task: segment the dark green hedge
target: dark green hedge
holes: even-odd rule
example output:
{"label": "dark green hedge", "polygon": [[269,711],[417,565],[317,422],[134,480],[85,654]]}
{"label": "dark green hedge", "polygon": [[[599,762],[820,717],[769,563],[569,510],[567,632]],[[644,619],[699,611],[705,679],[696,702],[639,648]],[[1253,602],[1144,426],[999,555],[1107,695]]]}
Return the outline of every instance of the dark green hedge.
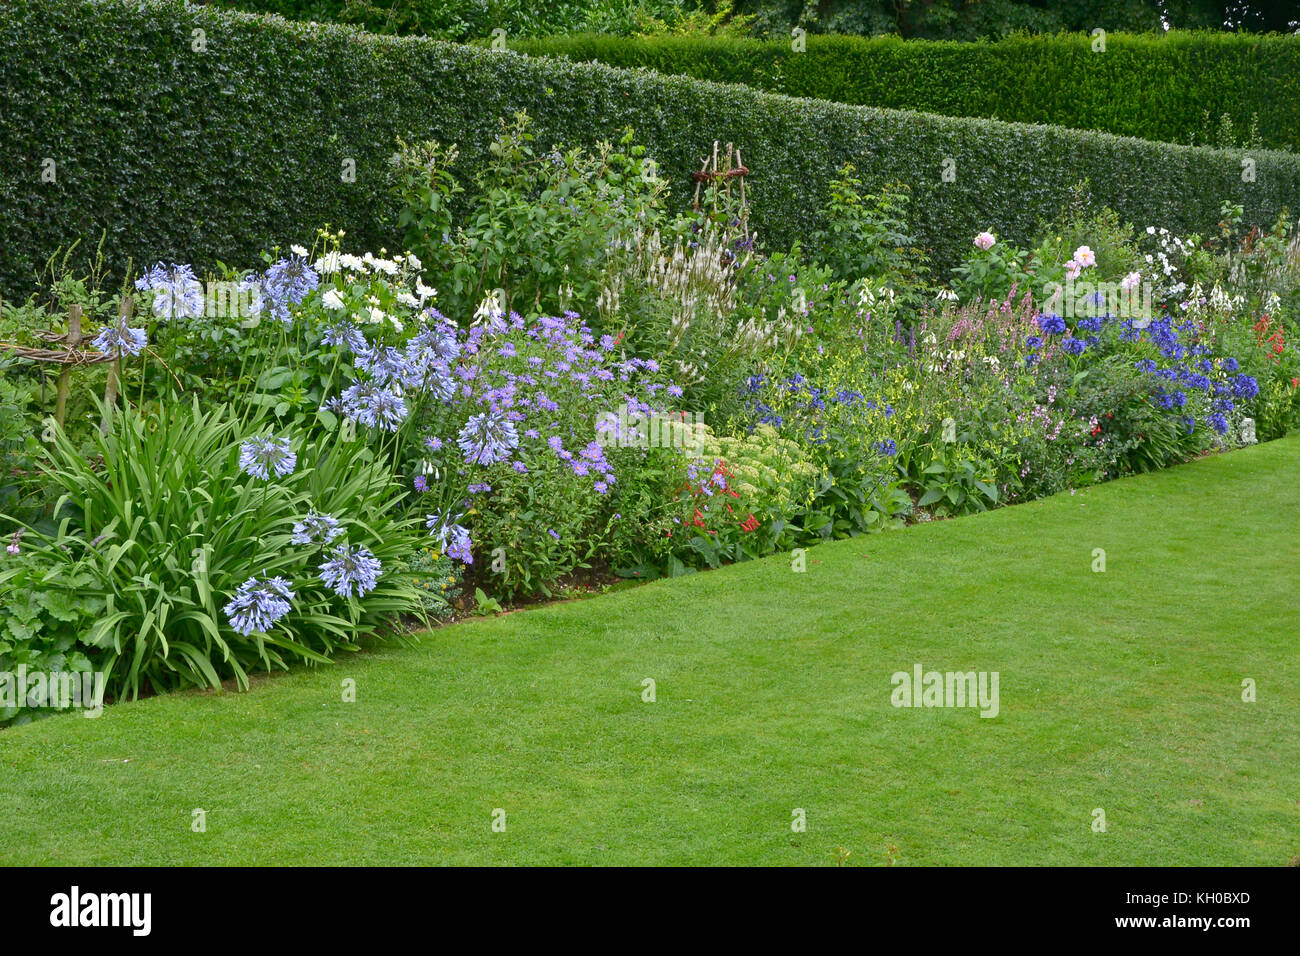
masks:
{"label": "dark green hedge", "polygon": [[[1251,222],[1271,222],[1283,204],[1300,205],[1300,157],[1282,153],[1255,154],[1256,182],[1242,182],[1240,154],[1168,146],[1096,133],[889,111],[758,93],[747,88],[457,46],[421,38],[375,37],[338,25],[320,26],[159,2],[11,0],[0,26],[0,291],[10,296],[31,290],[34,267],[58,245],[108,229],[110,262],[120,266],[125,257],[247,265],[267,243],[309,242],[316,226],[345,227],[354,246],[393,246],[396,232],[381,223],[394,212],[387,188],[396,136],[458,142],[465,173],[481,162],[499,118],[525,108],[535,117],[539,141],[589,142],[631,124],[672,183],[683,206],[694,189],[689,177],[715,137],[742,145],[760,235],[777,244],[809,233],[835,167],[851,159],[871,184],[901,178],[915,187],[915,227],[942,264],[956,260],[978,229],[991,228],[1010,238],[1029,238],[1039,218],[1056,214],[1074,183],[1088,176],[1096,202],[1110,205],[1137,223],[1204,230],[1217,221],[1220,199],[1241,201]],[[340,173],[348,158],[356,163],[356,182],[343,182]],[[41,181],[45,158],[56,162],[56,182]],[[192,52],[194,29],[205,30],[206,52]],[[940,179],[945,158],[955,163],[956,182]]]}
{"label": "dark green hedge", "polygon": [[791,40],[765,41],[730,38],[569,36],[511,41],[512,48],[534,55],[556,56],[626,68],[639,67],[722,82],[741,83],[765,90],[846,103],[1021,122],[1053,124],[1175,143],[1214,143],[1221,115],[1227,113],[1238,137],[1257,119],[1262,146],[1300,150],[1300,36],[1177,32],[1166,35],[1108,34],[1104,52],[1093,52],[1091,37],[1081,35],[1018,35],[991,42],[905,41],[895,37],[808,36],[804,52],[794,53]]}

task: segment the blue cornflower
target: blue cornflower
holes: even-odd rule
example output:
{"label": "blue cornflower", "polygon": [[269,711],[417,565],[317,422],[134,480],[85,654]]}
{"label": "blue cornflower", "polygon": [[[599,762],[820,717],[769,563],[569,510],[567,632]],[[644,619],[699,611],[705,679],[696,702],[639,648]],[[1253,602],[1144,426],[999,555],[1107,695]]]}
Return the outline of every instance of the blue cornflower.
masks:
{"label": "blue cornflower", "polygon": [[147,339],[144,329],[130,328],[123,319],[119,319],[116,325],[104,328],[93,342],[94,347],[102,353],[135,356],[140,354],[147,345]]}
{"label": "blue cornflower", "polygon": [[1040,328],[1045,334],[1063,334],[1066,330],[1066,324],[1063,318],[1055,314],[1048,315],[1040,315],[1037,320]]}
{"label": "blue cornflower", "polygon": [[381,562],[366,548],[359,546],[350,548],[346,545],[337,545],[330,554],[330,558],[320,565],[320,580],[342,597],[360,596],[375,589],[381,569]]}
{"label": "blue cornflower", "polygon": [[298,544],[329,543],[344,533],[339,521],[328,514],[318,514],[312,511],[301,521],[294,525],[291,543]]}
{"label": "blue cornflower", "polygon": [[506,459],[518,445],[518,437],[515,424],[504,415],[487,412],[471,417],[458,434],[458,444],[467,462],[473,464],[487,465]]}
{"label": "blue cornflower", "polygon": [[245,441],[241,446],[239,458],[239,467],[247,474],[267,481],[272,471],[279,477],[283,477],[293,472],[296,466],[296,455],[291,449],[289,439],[270,436],[258,436]]}
{"label": "blue cornflower", "polygon": [[294,594],[289,581],[277,576],[261,582],[255,577],[250,578],[238,588],[234,597],[223,609],[232,627],[244,637],[256,633],[266,633],[281,618],[291,610],[291,604]]}

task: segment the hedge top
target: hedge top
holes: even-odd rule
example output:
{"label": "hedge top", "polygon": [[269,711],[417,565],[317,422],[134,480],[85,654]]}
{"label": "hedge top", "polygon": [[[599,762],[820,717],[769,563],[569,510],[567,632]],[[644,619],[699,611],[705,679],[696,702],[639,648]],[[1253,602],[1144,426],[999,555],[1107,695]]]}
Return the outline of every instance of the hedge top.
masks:
{"label": "hedge top", "polygon": [[248,265],[265,246],[308,240],[323,223],[345,228],[360,248],[395,245],[390,161],[397,137],[458,143],[461,175],[480,166],[501,118],[523,109],[534,115],[538,142],[593,143],[631,125],[685,207],[694,189],[689,177],[714,140],[739,144],[751,171],[755,226],[766,240],[781,245],[810,233],[836,167],[851,160],[871,185],[899,179],[912,185],[917,231],[941,264],[955,262],[980,228],[1022,240],[1066,202],[1071,185],[1089,178],[1094,199],[1137,223],[1204,231],[1217,221],[1221,199],[1242,202],[1250,222],[1268,222],[1300,196],[1300,157],[1280,152],[1243,153],[1173,146],[1085,131],[845,105],[764,93],[741,86],[472,48],[419,37],[374,36],[349,28],[187,6],[176,0],[14,0],[0,26],[3,163],[0,167],[0,290],[10,295],[31,291],[34,269],[57,246],[107,229],[109,262],[167,260]]}

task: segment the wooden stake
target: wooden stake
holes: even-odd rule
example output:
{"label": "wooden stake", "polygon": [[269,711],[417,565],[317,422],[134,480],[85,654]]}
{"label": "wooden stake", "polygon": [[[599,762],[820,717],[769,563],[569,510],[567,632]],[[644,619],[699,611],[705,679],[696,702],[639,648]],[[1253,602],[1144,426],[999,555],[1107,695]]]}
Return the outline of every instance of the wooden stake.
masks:
{"label": "wooden stake", "polygon": [[[120,352],[109,368],[104,398],[104,410],[100,426],[101,434],[107,434],[110,417],[116,402],[120,373],[121,357]],[[120,302],[119,311],[119,322],[122,326],[127,324],[133,310],[134,300],[132,296],[123,296]]]}
{"label": "wooden stake", "polygon": [[[70,391],[71,365],[64,364],[61,369],[57,386],[56,399],[55,419],[60,429],[64,427],[66,415],[66,407]],[[82,306],[74,304],[69,307],[67,343],[68,349],[76,351],[82,341]]]}

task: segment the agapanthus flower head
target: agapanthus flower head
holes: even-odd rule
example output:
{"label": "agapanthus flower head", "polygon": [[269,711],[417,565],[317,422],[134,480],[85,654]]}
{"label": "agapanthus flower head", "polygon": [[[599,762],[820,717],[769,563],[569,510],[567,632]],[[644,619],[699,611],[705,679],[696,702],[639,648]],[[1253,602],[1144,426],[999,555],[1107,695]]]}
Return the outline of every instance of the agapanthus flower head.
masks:
{"label": "agapanthus flower head", "polygon": [[372,552],[360,546],[337,545],[330,554],[330,558],[320,565],[320,579],[341,597],[361,596],[375,589],[382,565]]}
{"label": "agapanthus flower head", "polygon": [[383,386],[370,382],[355,382],[342,393],[336,404],[344,416],[369,427],[374,427],[395,433],[408,414],[408,409],[399,386]]}
{"label": "agapanthus flower head", "polygon": [[294,525],[291,542],[297,544],[328,544],[345,532],[338,520],[327,514],[318,514],[313,511]]}
{"label": "agapanthus flower head", "polygon": [[240,585],[231,601],[225,605],[224,611],[232,627],[244,637],[255,633],[267,633],[276,622],[290,611],[294,594],[289,581],[277,576],[263,581],[254,576]]}
{"label": "agapanthus flower head", "polygon": [[322,339],[323,345],[345,348],[359,355],[368,349],[368,343],[361,331],[351,322],[347,320],[340,320],[327,327],[324,332]]}
{"label": "agapanthus flower head", "polygon": [[515,424],[503,414],[486,412],[471,417],[458,434],[458,444],[467,462],[473,464],[487,465],[506,459],[513,450],[518,447],[518,437]]}
{"label": "agapanthus flower head", "polygon": [[279,260],[267,270],[263,284],[273,314],[283,322],[290,321],[289,306],[300,303],[319,285],[319,276],[303,256],[292,254],[287,258]]}
{"label": "agapanthus flower head", "polygon": [[137,289],[153,293],[152,311],[160,318],[199,317],[203,315],[205,304],[203,288],[191,266],[184,264],[166,264],[159,262],[136,281]]}
{"label": "agapanthus flower head", "polygon": [[239,467],[247,474],[267,481],[273,472],[278,477],[283,477],[292,473],[296,466],[296,454],[292,451],[289,439],[270,436],[257,436],[246,441],[240,446]]}
{"label": "agapanthus flower head", "polygon": [[132,356],[139,355],[147,345],[147,339],[144,329],[130,328],[123,318],[119,318],[114,325],[104,328],[93,341],[93,346],[102,353]]}

